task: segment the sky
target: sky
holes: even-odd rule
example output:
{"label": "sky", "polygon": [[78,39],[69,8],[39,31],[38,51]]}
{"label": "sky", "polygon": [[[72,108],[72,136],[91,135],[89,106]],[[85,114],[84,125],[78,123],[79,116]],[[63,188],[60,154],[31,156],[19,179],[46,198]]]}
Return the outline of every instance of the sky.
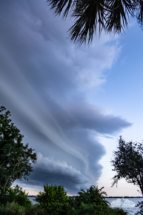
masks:
{"label": "sky", "polygon": [[119,136],[122,136],[125,141],[142,142],[142,138],[143,128],[142,124],[143,118],[143,102],[142,98],[143,86],[142,82],[143,78],[143,62],[142,58],[143,54],[143,31],[135,19],[131,19],[128,26],[122,34],[118,35],[102,32],[100,38],[97,32],[93,39],[92,44],[88,45],[80,45],[71,41],[69,35],[68,30],[74,22],[69,16],[66,20],[54,15],[46,0],[0,0],[0,106],[5,106],[11,113],[11,120],[24,136],[23,140],[23,144],[28,143],[30,148],[34,149],[37,155],[37,162],[33,166],[33,171],[28,178],[30,180],[16,180],[12,186],[19,185],[30,195],[36,195],[43,190],[43,184],[54,184],[63,186],[68,195],[76,195],[82,189],[87,190],[92,185],[103,187],[108,196],[140,196],[139,187],[128,183],[123,179],[118,182],[118,186],[111,187],[113,181],[112,179],[116,173],[113,169],[111,162],[114,157],[113,151],[117,150]]}

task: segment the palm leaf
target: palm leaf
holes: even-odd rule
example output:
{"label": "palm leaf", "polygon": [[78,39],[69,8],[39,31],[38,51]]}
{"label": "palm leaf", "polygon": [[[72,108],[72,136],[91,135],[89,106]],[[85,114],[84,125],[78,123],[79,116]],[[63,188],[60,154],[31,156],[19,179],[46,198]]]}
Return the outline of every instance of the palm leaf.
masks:
{"label": "palm leaf", "polygon": [[63,11],[63,17],[67,16],[70,11],[71,13],[71,18],[72,16],[75,20],[75,21],[74,25],[69,29],[69,34],[71,38],[75,43],[75,41],[81,44],[87,41],[89,43],[92,41],[94,33],[96,32],[98,26],[100,34],[103,29],[107,31],[105,32],[110,32],[112,31],[116,33],[120,33],[128,24],[128,20],[129,16],[134,16],[136,15],[138,20],[142,25],[143,23],[143,0],[47,0],[49,3],[51,7],[54,11],[56,15],[60,15]]}
{"label": "palm leaf", "polygon": [[131,15],[133,16],[134,10],[136,6],[136,2],[135,1],[127,0],[111,0],[109,4],[110,11],[107,16],[106,19],[106,31],[113,31],[119,33],[121,32],[126,25],[127,27],[128,22],[127,21],[127,16],[128,18],[130,14]]}
{"label": "palm leaf", "polygon": [[92,41],[94,32],[96,31],[97,25],[98,23],[99,25],[99,33],[104,27],[104,4],[104,0],[96,1],[98,0],[83,0],[81,1],[77,1],[76,4],[75,9],[72,15],[75,19],[76,18],[75,24],[69,29],[71,38],[71,40],[77,41],[80,43],[86,42],[87,39],[88,41],[88,43]]}
{"label": "palm leaf", "polygon": [[[75,1],[73,0],[48,0],[46,1],[50,3],[49,4],[51,7],[51,9],[54,9],[56,15],[60,15],[62,12],[64,10],[63,15],[63,17],[66,17],[68,14],[71,7],[72,9],[72,5],[73,6]],[[64,9],[65,8],[65,11]]]}

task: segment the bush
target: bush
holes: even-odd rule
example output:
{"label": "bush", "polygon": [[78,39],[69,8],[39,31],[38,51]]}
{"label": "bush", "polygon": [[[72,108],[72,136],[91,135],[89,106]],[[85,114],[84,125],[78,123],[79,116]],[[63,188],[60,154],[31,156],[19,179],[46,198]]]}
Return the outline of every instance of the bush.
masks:
{"label": "bush", "polygon": [[95,203],[91,204],[87,204],[81,203],[81,204],[79,208],[80,209],[76,209],[73,214],[76,215],[127,215],[127,212],[124,212],[123,209],[117,208],[111,208],[109,207],[105,209],[105,207],[103,210],[103,207],[99,205],[97,206]]}
{"label": "bush", "polygon": [[19,206],[17,203],[13,202],[9,203],[7,202],[5,206],[1,206],[0,209],[0,215],[47,215],[47,213],[43,210],[38,209],[35,205],[33,205],[26,207]]}
{"label": "bush", "polygon": [[[32,204],[28,197],[28,194],[25,193],[25,191],[22,191],[22,187],[21,189],[17,184],[15,188],[6,187],[5,189],[1,188],[0,189],[1,193],[0,197],[0,201],[1,205],[4,205],[5,206],[7,202],[12,203],[10,202],[16,201],[14,202],[21,206],[25,206],[24,207],[29,205],[33,205]],[[10,195],[5,195],[8,194]]]}
{"label": "bush", "polygon": [[[5,190],[1,189],[2,193],[0,196],[0,202],[4,205],[0,207],[0,214],[3,215],[47,215],[45,214],[52,215],[124,215],[128,214],[121,209],[117,208],[110,208],[108,204],[111,204],[106,201],[103,195],[107,193],[100,191],[104,188],[98,189],[98,187],[92,186],[86,191],[82,190],[78,192],[79,196],[76,196],[75,199],[68,197],[66,192],[63,186],[51,185],[44,185],[44,192],[39,192],[38,196],[34,199],[37,203],[36,205],[32,205],[32,204],[28,198],[27,194],[18,186],[13,189],[7,186]],[[9,191],[9,195],[5,195],[7,190],[8,193]]]}
{"label": "bush", "polygon": [[108,212],[107,214],[112,215],[127,215],[127,211],[126,213],[122,208],[110,208],[109,207]]}
{"label": "bush", "polygon": [[25,214],[23,215],[46,215],[48,214],[44,211],[46,210],[40,209],[35,205],[32,205],[30,206],[29,207],[25,209]]}
{"label": "bush", "polygon": [[4,208],[4,206],[0,207],[0,214],[3,215],[18,215],[22,214],[25,210],[25,208],[22,208],[24,207],[18,205],[17,203],[13,202],[9,203],[8,201],[5,206]]}
{"label": "bush", "polygon": [[44,185],[44,192],[39,192],[39,193],[35,199],[36,202],[38,202],[38,207],[45,210],[48,214],[57,215],[68,215],[72,214],[72,209],[70,203],[71,202],[67,196],[67,194],[63,187],[63,186],[59,185],[61,186],[54,185],[50,185],[46,184],[48,185]]}
{"label": "bush", "polygon": [[102,192],[103,187],[99,190],[98,187],[92,186],[87,191],[81,190],[81,192],[78,192],[79,196],[76,196],[75,199],[66,196],[66,192],[64,190],[63,186],[51,185],[52,186],[44,185],[44,192],[39,192],[38,196],[34,199],[37,203],[38,201],[37,208],[42,209],[44,209],[47,214],[50,215],[126,215],[128,214],[121,209],[119,208],[110,208],[109,205],[110,203],[106,201],[104,196],[102,195],[105,194],[106,196],[106,192]]}
{"label": "bush", "polygon": [[101,190],[105,187],[103,187],[100,189],[97,188],[99,187],[92,186],[86,191],[85,192],[82,188],[81,190],[82,191],[77,193],[80,195],[75,197],[75,202],[74,206],[76,209],[79,208],[82,203],[85,203],[83,204],[88,205],[95,204],[97,208],[99,205],[101,212],[103,209],[106,210],[108,208],[110,203],[106,201],[104,196],[103,195],[103,194],[108,195],[104,192],[101,192]]}
{"label": "bush", "polygon": [[80,208],[76,209],[74,213],[76,214],[74,215],[87,215],[92,214],[93,215],[97,214],[97,211],[99,215],[99,207],[97,210],[97,205],[96,207],[95,203],[91,204],[85,204],[82,202],[79,207]]}

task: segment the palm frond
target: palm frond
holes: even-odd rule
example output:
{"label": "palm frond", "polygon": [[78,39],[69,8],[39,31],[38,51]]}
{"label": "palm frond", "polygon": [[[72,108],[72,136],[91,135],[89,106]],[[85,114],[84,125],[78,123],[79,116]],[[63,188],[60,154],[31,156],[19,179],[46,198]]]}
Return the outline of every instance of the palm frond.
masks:
{"label": "palm frond", "polygon": [[88,42],[88,43],[92,42],[93,36],[97,29],[98,26],[100,34],[103,29],[107,31],[105,32],[110,32],[112,31],[116,33],[120,33],[128,24],[128,17],[137,15],[136,16],[140,24],[143,25],[143,0],[46,0],[54,11],[56,15],[61,15],[59,14],[63,13],[63,17],[67,17],[68,13],[71,12],[71,17],[75,19],[75,23],[69,30],[70,39],[81,44],[84,43]]}
{"label": "palm frond", "polygon": [[[54,9],[55,14],[58,15],[59,15],[63,12],[63,17],[66,17],[68,14],[70,9],[70,7],[71,9],[74,4],[74,0],[48,0],[46,1],[50,3],[49,4],[51,7],[51,9]],[[65,8],[65,10],[63,9]],[[64,12],[62,11],[64,10]]]}
{"label": "palm frond", "polygon": [[138,2],[138,6],[137,19],[140,24],[143,25],[143,0],[139,0]]}
{"label": "palm frond", "polygon": [[88,41],[88,43],[92,41],[94,32],[96,31],[97,25],[98,23],[99,25],[99,31],[101,31],[104,26],[104,2],[106,1],[102,0],[99,1],[95,0],[84,0],[80,1],[76,1],[76,4],[75,9],[72,15],[76,20],[75,24],[69,29],[71,38],[71,40],[77,41],[80,43],[86,42],[87,39]]}
{"label": "palm frond", "polygon": [[110,13],[109,11],[106,17],[106,32],[113,31],[116,33],[120,33],[128,23],[127,20],[127,16],[128,18],[130,14],[131,15],[133,16],[134,10],[136,6],[136,2],[131,0],[111,0],[109,4],[108,5],[109,10],[110,8]]}

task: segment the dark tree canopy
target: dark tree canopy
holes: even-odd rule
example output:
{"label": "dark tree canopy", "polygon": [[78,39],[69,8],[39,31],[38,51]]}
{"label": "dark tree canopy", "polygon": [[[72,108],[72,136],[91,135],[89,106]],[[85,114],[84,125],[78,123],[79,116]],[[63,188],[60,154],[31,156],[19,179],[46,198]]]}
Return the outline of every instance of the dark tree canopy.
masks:
{"label": "dark tree canopy", "polygon": [[131,17],[136,17],[138,21],[142,26],[143,22],[143,0],[47,0],[51,6],[51,9],[53,9],[56,15],[60,15],[63,11],[63,17],[67,17],[68,13],[75,19],[75,22],[73,26],[69,29],[71,38],[71,40],[81,43],[88,41],[88,43],[92,41],[94,32],[95,32],[98,26],[100,33],[103,28],[106,32],[110,32],[112,31],[116,33],[120,33],[128,24],[128,18]]}
{"label": "dark tree canopy", "polygon": [[1,106],[0,109],[0,161],[0,187],[10,186],[16,179],[21,179],[23,176],[25,180],[26,178],[27,180],[26,176],[29,176],[31,171],[33,171],[32,169],[31,162],[35,163],[37,159],[37,157],[36,153],[34,153],[32,148],[28,148],[28,144],[24,145],[23,146],[22,139],[24,136],[20,134],[20,130],[15,126],[14,127],[14,123],[11,123],[12,119],[9,119],[9,116],[11,116],[10,111],[6,111],[6,112],[2,114],[1,112],[5,111],[7,109],[3,106]]}
{"label": "dark tree canopy", "polygon": [[116,171],[117,173],[113,178],[114,180],[112,186],[112,188],[115,184],[119,183],[118,182],[121,178],[125,178],[125,179],[128,183],[132,183],[139,186],[142,193],[143,194],[143,152],[143,146],[141,143],[139,144],[131,142],[125,143],[125,141],[120,136],[119,142],[118,151],[114,151],[115,159],[111,161],[111,162],[114,167],[113,171]]}
{"label": "dark tree canopy", "polygon": [[105,206],[109,205],[108,204],[108,203],[105,199],[104,195],[108,196],[107,195],[107,193],[101,190],[105,187],[103,187],[99,189],[98,186],[91,185],[89,189],[86,190],[88,191],[84,191],[82,188],[80,192],[78,192],[78,196],[75,197],[76,202],[77,202],[76,206],[79,208],[82,202],[85,204],[90,204],[91,202],[96,204],[97,205],[101,205],[101,204]]}

